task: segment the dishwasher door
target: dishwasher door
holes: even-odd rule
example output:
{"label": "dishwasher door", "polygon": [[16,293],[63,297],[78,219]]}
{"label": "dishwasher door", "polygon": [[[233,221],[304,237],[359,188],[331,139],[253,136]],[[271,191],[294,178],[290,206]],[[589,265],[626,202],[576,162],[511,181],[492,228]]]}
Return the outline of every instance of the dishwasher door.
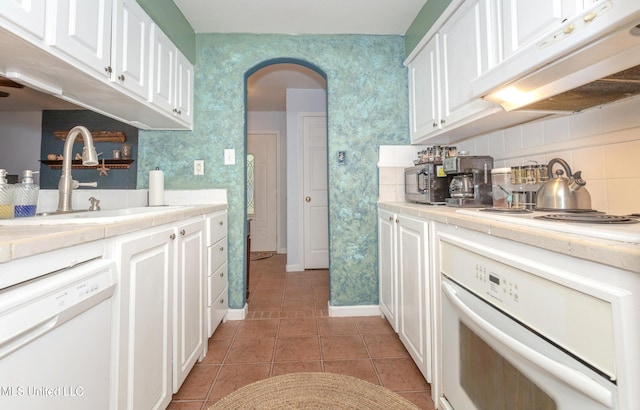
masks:
{"label": "dishwasher door", "polygon": [[110,409],[112,318],[112,298],[115,289],[114,262],[98,259],[8,288],[0,291],[0,409]]}

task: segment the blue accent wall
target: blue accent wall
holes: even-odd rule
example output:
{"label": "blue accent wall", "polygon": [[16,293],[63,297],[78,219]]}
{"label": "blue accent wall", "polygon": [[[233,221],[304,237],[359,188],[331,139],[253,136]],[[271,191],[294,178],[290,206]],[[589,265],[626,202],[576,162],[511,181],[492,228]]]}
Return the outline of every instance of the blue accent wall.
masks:
{"label": "blue accent wall", "polygon": [[[245,168],[246,147],[245,102],[245,75],[266,62],[279,59],[290,59],[306,62],[326,74],[327,85],[330,270],[331,304],[335,306],[378,304],[377,240],[377,212],[378,184],[377,162],[379,145],[409,144],[408,95],[407,70],[403,65],[404,45],[403,36],[341,35],[331,36],[228,34],[197,34],[196,40],[194,131],[139,131],[138,186],[148,188],[148,171],[158,166],[164,171],[166,189],[200,189],[227,188],[229,209],[229,303],[231,308],[243,308],[245,301]],[[223,151],[233,147],[236,151],[236,166],[223,165]],[[193,159],[205,159],[205,176],[192,176]],[[347,165],[339,165],[336,159],[338,151],[347,151]]]}

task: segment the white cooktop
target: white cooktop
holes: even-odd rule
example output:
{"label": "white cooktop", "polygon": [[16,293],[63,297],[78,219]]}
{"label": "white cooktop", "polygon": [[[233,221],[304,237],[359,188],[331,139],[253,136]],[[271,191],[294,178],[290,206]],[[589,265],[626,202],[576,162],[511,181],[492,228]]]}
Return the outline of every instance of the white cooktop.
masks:
{"label": "white cooktop", "polygon": [[561,232],[576,234],[590,237],[630,243],[640,243],[640,223],[624,224],[584,223],[542,220],[533,218],[537,216],[552,214],[554,212],[538,212],[536,211],[528,213],[505,213],[482,211],[476,208],[462,208],[455,211],[457,214],[466,215],[484,219],[499,221],[537,228]]}

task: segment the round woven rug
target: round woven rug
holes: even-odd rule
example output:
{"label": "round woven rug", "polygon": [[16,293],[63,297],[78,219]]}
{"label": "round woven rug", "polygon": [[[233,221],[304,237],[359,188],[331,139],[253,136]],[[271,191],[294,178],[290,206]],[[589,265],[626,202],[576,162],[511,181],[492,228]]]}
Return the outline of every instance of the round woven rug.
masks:
{"label": "round woven rug", "polygon": [[284,374],[255,382],[243,387],[225,397],[208,409],[211,410],[251,409],[258,410],[289,409],[316,409],[393,410],[415,410],[417,407],[399,395],[383,387],[349,376],[330,373],[312,372]]}

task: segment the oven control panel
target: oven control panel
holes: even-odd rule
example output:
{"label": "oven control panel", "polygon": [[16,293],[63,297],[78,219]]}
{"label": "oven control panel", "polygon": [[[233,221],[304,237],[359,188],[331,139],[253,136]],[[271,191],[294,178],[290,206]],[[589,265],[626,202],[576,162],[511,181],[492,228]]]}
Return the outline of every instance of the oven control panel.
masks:
{"label": "oven control panel", "polygon": [[519,286],[516,280],[510,279],[506,273],[498,272],[493,270],[482,264],[478,263],[475,266],[475,278],[481,286],[485,286],[488,295],[500,301],[507,299],[509,299],[517,303],[519,300]]}

